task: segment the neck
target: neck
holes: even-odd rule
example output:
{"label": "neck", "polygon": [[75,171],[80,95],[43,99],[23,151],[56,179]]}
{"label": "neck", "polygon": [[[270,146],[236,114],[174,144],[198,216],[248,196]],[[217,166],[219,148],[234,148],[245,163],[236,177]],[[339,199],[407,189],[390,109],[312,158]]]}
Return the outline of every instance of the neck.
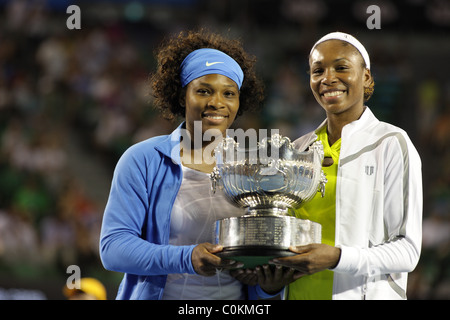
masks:
{"label": "neck", "polygon": [[214,149],[221,140],[216,138],[212,141],[208,141],[208,143],[203,142],[200,147],[194,147],[194,144],[189,141],[186,142],[182,141],[180,148],[180,156],[182,164],[185,166],[195,170],[210,173],[215,165]]}
{"label": "neck", "polygon": [[359,119],[364,111],[365,107],[363,106],[354,112],[350,112],[337,114],[327,114],[327,130],[328,138],[330,146],[334,144],[338,140],[341,138],[342,131],[345,126],[350,123]]}

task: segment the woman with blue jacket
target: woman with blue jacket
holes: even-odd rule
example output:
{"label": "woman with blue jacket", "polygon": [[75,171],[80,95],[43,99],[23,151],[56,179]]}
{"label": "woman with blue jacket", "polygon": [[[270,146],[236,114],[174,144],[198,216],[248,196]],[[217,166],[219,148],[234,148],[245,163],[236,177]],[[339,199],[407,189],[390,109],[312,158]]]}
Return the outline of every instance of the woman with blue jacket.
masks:
{"label": "woman with blue jacket", "polygon": [[221,247],[210,243],[213,222],[218,219],[243,215],[243,210],[235,207],[225,200],[224,196],[211,193],[209,174],[215,165],[212,148],[224,135],[236,117],[250,108],[259,106],[263,98],[263,88],[253,69],[255,60],[244,51],[239,41],[226,39],[218,35],[201,32],[188,32],[168,40],[160,49],[157,56],[158,68],[152,79],[154,102],[166,118],[184,117],[185,121],[171,134],[151,138],[130,147],[123,155],[116,166],[107,205],[105,209],[101,233],[100,250],[102,262],[106,269],[125,273],[116,299],[241,299],[266,296],[260,287],[253,287],[249,296],[244,285],[229,274],[226,269],[240,267],[238,262],[220,259],[215,253],[222,251]]}

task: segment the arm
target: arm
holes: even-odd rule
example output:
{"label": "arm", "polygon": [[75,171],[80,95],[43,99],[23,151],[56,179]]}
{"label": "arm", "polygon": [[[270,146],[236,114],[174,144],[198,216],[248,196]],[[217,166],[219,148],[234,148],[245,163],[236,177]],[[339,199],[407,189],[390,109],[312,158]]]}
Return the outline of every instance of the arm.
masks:
{"label": "arm", "polygon": [[[139,275],[162,275],[170,273],[181,273],[198,274],[208,276],[215,274],[216,268],[224,268],[235,267],[235,261],[221,259],[213,254],[221,251],[221,247],[206,243],[196,245],[176,246],[168,244],[169,232],[168,223],[173,201],[178,189],[174,188],[177,180],[173,178],[173,174],[158,175],[159,165],[152,164],[148,165],[143,156],[139,157],[132,148],[123,155],[118,164],[114,174],[110,194],[104,215],[100,243],[100,253],[102,261],[106,269]],[[168,169],[161,164],[161,170]]]}
{"label": "arm", "polygon": [[[164,228],[159,221],[162,221],[158,214],[167,214],[167,212],[157,212],[157,210],[169,210],[166,203],[156,204],[151,201],[157,196],[150,194],[149,190],[156,192],[153,188],[153,180],[155,175],[147,174],[147,170],[158,170],[156,164],[153,168],[147,167],[143,155],[139,154],[139,149],[132,147],[124,153],[117,165],[112,182],[110,194],[103,218],[100,243],[100,255],[105,268],[116,271],[142,275],[153,275],[184,272],[189,273],[195,273],[191,259],[194,246],[173,246],[163,243],[162,236],[158,235]],[[144,239],[145,228],[148,228],[151,239]],[[147,215],[153,215],[152,219],[148,219]]]}
{"label": "arm", "polygon": [[421,248],[422,206],[422,183],[421,162],[419,156],[409,140],[402,135],[398,135],[391,139],[389,144],[385,151],[384,200],[383,204],[384,226],[387,239],[383,243],[364,249],[342,246],[340,262],[333,271],[360,275],[373,276],[381,274],[400,272],[411,272],[418,263]]}
{"label": "arm", "polygon": [[362,248],[346,246],[333,247],[323,244],[316,244],[291,248],[292,251],[300,254],[292,257],[275,259],[274,263],[294,268],[306,274],[311,274],[326,269],[333,269],[333,271],[358,275],[372,276],[398,272],[409,272],[414,269],[419,259],[421,243],[422,197],[421,165],[420,158],[411,143],[404,136],[400,135],[392,138],[384,153],[385,159],[383,190],[383,227],[386,238],[382,243],[366,248]]}

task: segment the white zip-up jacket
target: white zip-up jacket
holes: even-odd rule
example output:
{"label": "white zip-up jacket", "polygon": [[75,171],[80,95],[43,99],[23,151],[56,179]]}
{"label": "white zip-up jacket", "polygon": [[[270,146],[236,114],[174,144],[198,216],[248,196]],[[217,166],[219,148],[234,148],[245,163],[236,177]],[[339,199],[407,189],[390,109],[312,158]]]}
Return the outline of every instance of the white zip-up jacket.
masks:
{"label": "white zip-up jacket", "polygon": [[[340,158],[338,166],[336,193],[336,220],[335,245],[341,249],[340,261],[334,270],[333,299],[406,299],[407,273],[413,271],[418,262],[421,249],[422,229],[422,178],[420,157],[405,131],[392,125],[379,121],[373,114],[369,108],[365,106],[365,110],[360,119],[345,126],[342,131]],[[316,133],[312,132],[294,141],[297,147],[303,149],[317,139]],[[326,124],[325,120],[320,127]]]}

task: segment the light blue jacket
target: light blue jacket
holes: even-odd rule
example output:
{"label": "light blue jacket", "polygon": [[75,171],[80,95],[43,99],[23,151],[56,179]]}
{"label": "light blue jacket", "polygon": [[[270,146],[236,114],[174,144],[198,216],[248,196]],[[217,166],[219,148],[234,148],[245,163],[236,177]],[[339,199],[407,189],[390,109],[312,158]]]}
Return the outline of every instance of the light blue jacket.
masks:
{"label": "light blue jacket", "polygon": [[[182,171],[180,157],[180,140],[182,124],[172,134],[163,136],[154,137],[134,145],[123,154],[116,167],[113,178],[109,197],[104,214],[100,239],[100,255],[104,267],[109,270],[126,273],[118,290],[117,299],[148,300],[161,299],[168,273],[181,273],[196,274],[190,258],[195,245],[177,246],[169,245],[170,221],[172,207],[182,182]],[[250,297],[255,298],[256,290],[260,297],[269,297],[264,295],[261,289],[252,287],[249,293]]]}

